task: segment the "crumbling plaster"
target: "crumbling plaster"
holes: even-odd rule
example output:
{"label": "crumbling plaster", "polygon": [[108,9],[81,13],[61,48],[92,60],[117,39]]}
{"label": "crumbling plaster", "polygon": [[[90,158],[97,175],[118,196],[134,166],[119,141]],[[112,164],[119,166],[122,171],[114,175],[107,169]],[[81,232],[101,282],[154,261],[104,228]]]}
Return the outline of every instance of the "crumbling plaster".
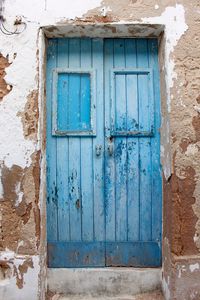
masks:
{"label": "crumbling plaster", "polygon": [[[3,252],[0,261],[3,277],[0,281],[0,294],[7,299],[27,299],[27,293],[29,285],[35,288],[35,293],[28,292],[29,299],[43,299],[45,287],[45,150],[45,112],[44,108],[45,98],[44,94],[45,84],[44,54],[45,50],[44,33],[49,36],[64,36],[71,25],[71,35],[76,34],[77,25],[82,26],[80,33],[93,36],[104,35],[106,26],[110,36],[119,35],[115,27],[120,26],[121,36],[155,36],[160,34],[160,29],[164,29],[164,34],[160,40],[161,91],[162,107],[161,151],[165,188],[169,194],[169,205],[166,205],[166,211],[172,224],[171,229],[166,226],[164,220],[164,234],[166,249],[164,249],[165,260],[173,263],[174,259],[170,253],[180,256],[189,255],[199,255],[200,243],[200,188],[199,184],[200,168],[200,128],[200,116],[199,112],[200,98],[199,92],[200,80],[199,72],[200,60],[200,36],[199,32],[200,18],[200,5],[198,0],[191,1],[187,0],[178,1],[110,0],[82,0],[67,1],[61,0],[56,2],[52,0],[37,0],[33,2],[22,0],[3,1],[4,7],[5,26],[9,30],[13,30],[13,26],[16,16],[22,16],[22,20],[28,25],[24,32],[18,35],[5,36],[0,32],[0,124],[1,128],[0,135],[0,248]],[[174,273],[167,265],[164,269],[165,295],[168,300],[175,292],[169,277],[175,278],[177,270],[174,262]],[[135,24],[135,29],[128,30],[126,26],[122,30],[124,24]],[[198,270],[188,266],[187,271],[193,274]],[[7,263],[6,257],[12,253],[12,262]],[[29,263],[25,269],[19,266],[24,264],[28,259]],[[182,278],[179,265],[178,280]],[[104,24],[104,27],[98,28],[99,24]],[[196,259],[191,265],[197,265]],[[16,298],[12,293],[16,289]],[[165,253],[169,251],[168,259]],[[88,30],[90,24],[92,31]]]}

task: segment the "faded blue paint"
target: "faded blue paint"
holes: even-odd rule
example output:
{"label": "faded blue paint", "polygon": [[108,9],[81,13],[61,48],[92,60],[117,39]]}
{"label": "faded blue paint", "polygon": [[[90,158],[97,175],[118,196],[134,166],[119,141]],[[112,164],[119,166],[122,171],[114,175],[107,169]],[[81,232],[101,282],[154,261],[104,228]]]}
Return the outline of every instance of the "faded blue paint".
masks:
{"label": "faded blue paint", "polygon": [[[154,109],[153,92],[152,73],[152,69],[128,69],[130,68],[116,69],[116,68],[111,71],[111,118],[112,122],[111,127],[112,128],[111,135],[114,136],[152,136],[154,132]],[[137,100],[136,88],[142,84],[142,90],[137,92],[140,92],[140,107],[145,106],[145,123],[143,117],[143,109],[139,109],[138,105],[132,108],[131,105],[133,103],[132,92],[134,96],[134,105]],[[134,110],[135,114],[129,116],[129,109]],[[127,99],[125,100],[123,105],[121,98]],[[148,94],[146,98],[145,91],[148,91]]]}
{"label": "faded blue paint", "polygon": [[47,227],[48,249],[48,266],[53,267],[84,267],[107,266],[159,266],[161,262],[161,241],[162,199],[160,153],[160,108],[157,39],[89,39],[89,38],[50,39],[47,54]]}
{"label": "faded blue paint", "polygon": [[[146,266],[153,267],[159,267],[161,262],[161,254],[159,246],[157,242],[146,242],[142,241],[136,242],[103,242],[99,241],[91,242],[58,242],[48,242],[48,264],[52,267],[59,268],[79,266],[80,267],[86,267],[119,266],[146,267]],[[157,258],[155,261],[155,255]]]}
{"label": "faded blue paint", "polygon": [[[90,100],[91,102],[90,95],[90,74],[84,73],[81,74],[77,73],[69,73],[60,73],[58,76],[57,94],[58,92],[57,101],[57,113],[58,131],[82,131],[90,129],[90,106],[91,108]],[[73,90],[74,94],[69,93]],[[72,88],[76,85],[76,89]]]}
{"label": "faded blue paint", "polygon": [[79,136],[77,135],[85,136],[90,135],[95,135],[96,125],[96,74],[92,70],[74,69],[69,69],[57,68],[53,70],[53,88],[52,125],[53,123],[52,133],[53,135],[66,136]]}

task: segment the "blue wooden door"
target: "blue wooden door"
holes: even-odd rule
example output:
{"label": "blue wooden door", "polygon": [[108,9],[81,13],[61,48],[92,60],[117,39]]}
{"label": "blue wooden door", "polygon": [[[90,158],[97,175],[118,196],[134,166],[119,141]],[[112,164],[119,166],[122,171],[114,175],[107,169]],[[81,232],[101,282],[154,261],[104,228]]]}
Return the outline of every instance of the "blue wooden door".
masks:
{"label": "blue wooden door", "polygon": [[159,135],[160,115],[159,80],[157,39],[88,39],[70,38],[48,40],[47,59],[47,217],[48,266],[51,267],[147,266],[161,266],[161,214],[162,208],[161,201],[162,197],[160,159],[160,139]]}

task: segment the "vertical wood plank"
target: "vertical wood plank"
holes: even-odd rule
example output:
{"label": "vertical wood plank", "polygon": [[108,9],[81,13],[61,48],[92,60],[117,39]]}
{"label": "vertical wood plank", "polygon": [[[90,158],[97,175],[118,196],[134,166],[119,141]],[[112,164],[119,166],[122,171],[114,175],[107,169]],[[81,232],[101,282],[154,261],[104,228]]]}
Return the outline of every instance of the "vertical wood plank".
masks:
{"label": "vertical wood plank", "polygon": [[[69,126],[70,130],[74,131],[80,129],[80,97],[81,83],[80,74],[76,73],[69,75],[69,101],[68,105],[69,109]],[[74,54],[70,53],[70,55],[78,55],[77,50]],[[70,58],[70,64],[73,64],[73,62]],[[74,40],[70,41],[70,44],[74,42],[72,41]],[[79,62],[78,60],[77,64]],[[77,63],[75,62],[74,62],[75,64]]]}
{"label": "vertical wood plank", "polygon": [[[127,241],[127,150],[126,137],[116,137],[115,140],[115,175],[116,213],[116,241]],[[126,75],[117,75],[115,82],[115,115],[115,122],[116,122],[115,126],[121,130],[126,130],[127,120],[127,103],[126,86],[127,84],[126,79]],[[125,50],[124,39],[114,39],[114,68],[121,68],[125,67]]]}
{"label": "vertical wood plank", "polygon": [[[69,241],[70,237],[69,230],[69,226],[70,222],[69,217],[69,211],[68,180],[68,151],[69,153],[68,144],[68,137],[57,137],[57,183],[58,205],[58,239],[61,241]],[[68,124],[67,125],[68,118],[66,114],[68,113],[68,100],[69,84],[68,75],[64,74],[60,76],[62,76],[61,86],[58,85],[58,102],[61,101],[58,105],[60,108],[58,116],[58,124],[60,124],[61,128],[66,128]],[[58,39],[57,64],[58,68],[68,67],[69,64],[68,59],[68,39]]]}
{"label": "vertical wood plank", "polygon": [[[69,75],[67,74],[63,74],[63,73],[58,75],[57,95],[57,122],[58,130],[68,130],[68,118],[66,115],[67,112],[68,114],[68,89]],[[62,46],[60,46],[60,40],[58,40],[58,52],[61,51]],[[58,61],[62,61],[62,60],[64,57],[64,55],[61,56],[60,57],[58,53]],[[66,52],[66,56],[68,53],[69,52]],[[62,68],[62,64],[60,64],[61,66]]]}
{"label": "vertical wood plank", "polygon": [[[91,79],[89,74],[87,73],[85,73],[81,75],[81,86],[80,105],[80,129],[85,130],[90,130],[91,128],[91,124],[90,120],[91,116],[91,89]],[[89,63],[88,65],[84,59],[83,58],[81,64],[82,64],[89,68],[91,67]],[[83,55],[81,52],[81,57],[82,59]],[[81,45],[82,47],[83,42],[82,40]],[[83,63],[84,61],[84,65]]]}
{"label": "vertical wood plank", "polygon": [[[80,138],[81,148],[80,152],[81,154],[81,195],[82,217],[82,239],[85,241],[89,241],[93,240],[93,180],[93,163],[92,142],[92,138],[82,137]],[[81,54],[81,67],[90,69],[91,67],[92,56],[91,47],[91,39],[81,39],[81,46],[80,50]],[[89,115],[91,103],[90,94],[85,94],[81,93],[81,120],[86,120],[90,114]],[[83,76],[81,79],[81,89],[84,93],[83,86],[85,84]]]}
{"label": "vertical wood plank", "polygon": [[[139,187],[140,185],[140,239],[146,241],[151,240],[151,187],[152,189],[151,182],[151,139],[147,137],[140,137],[139,140],[139,160],[140,168],[139,172],[140,182]],[[139,129],[142,130],[148,126],[149,122],[148,110],[146,104],[148,97],[148,90],[143,87],[148,87],[147,80],[147,75],[138,75],[138,84],[139,106]],[[140,68],[148,68],[148,57],[147,39],[137,39],[137,66]]]}
{"label": "vertical wood plank", "polygon": [[148,39],[149,59],[149,65],[153,70],[153,84],[154,90],[153,88],[154,94],[154,122],[155,126],[154,135],[151,140],[152,154],[152,240],[161,240],[162,222],[162,182],[161,175],[160,152],[160,133],[158,129],[160,128],[160,87],[158,59],[158,41],[155,39]]}
{"label": "vertical wood plank", "polygon": [[46,71],[47,77],[47,93],[46,97],[47,101],[46,105],[47,127],[47,142],[46,146],[47,168],[47,240],[52,241],[57,240],[57,192],[56,171],[56,137],[52,137],[52,118],[51,120],[52,112],[52,99],[53,85],[52,78],[53,80],[52,72],[55,67],[56,69],[57,59],[57,39],[52,39],[48,41],[47,56],[47,73]]}
{"label": "vertical wood plank", "polygon": [[[97,70],[96,75],[96,89],[97,101],[96,105],[97,117],[97,134],[93,142],[93,157],[94,167],[93,165],[94,171],[93,177],[94,185],[94,240],[101,241],[105,241],[105,222],[104,199],[104,101],[103,96],[104,98],[103,81],[103,39],[92,39],[93,58],[92,62],[93,64],[93,68]],[[99,145],[103,146],[102,147],[102,154],[97,157],[95,153],[96,149],[94,148]]]}
{"label": "vertical wood plank", "polygon": [[110,71],[113,67],[113,46],[114,40],[110,39],[105,39],[104,44],[104,65],[105,71],[104,71],[105,101],[105,203],[106,225],[106,241],[115,241],[116,228],[115,215],[115,163],[113,157],[109,156],[108,147],[111,141],[110,140],[111,130],[110,125],[110,100],[111,96],[110,83]]}
{"label": "vertical wood plank", "polygon": [[[68,178],[69,186],[69,190],[70,212],[70,236],[71,240],[76,241],[81,240],[82,236],[81,215],[81,189],[80,180],[81,172],[80,168],[81,164],[80,149],[80,137],[69,137],[69,154],[68,158],[69,168],[69,180]],[[69,108],[69,122],[70,126],[77,128],[77,122],[79,122],[79,115],[73,115],[79,111],[79,105],[72,99],[79,97],[80,91],[80,77],[76,74],[69,82],[69,97],[71,102],[71,106]],[[72,38],[74,39],[69,38],[69,68],[80,68],[80,39]]]}
{"label": "vertical wood plank", "polygon": [[[128,211],[127,215],[128,231],[128,237],[127,237],[129,241],[135,241],[139,240],[139,163],[139,156],[138,137],[128,137],[127,140],[127,199]],[[138,96],[137,79],[137,75],[130,74],[132,75],[127,75],[127,130],[138,130],[138,122],[139,124],[138,115]],[[135,39],[125,39],[125,50],[126,68],[136,68],[136,43]]]}

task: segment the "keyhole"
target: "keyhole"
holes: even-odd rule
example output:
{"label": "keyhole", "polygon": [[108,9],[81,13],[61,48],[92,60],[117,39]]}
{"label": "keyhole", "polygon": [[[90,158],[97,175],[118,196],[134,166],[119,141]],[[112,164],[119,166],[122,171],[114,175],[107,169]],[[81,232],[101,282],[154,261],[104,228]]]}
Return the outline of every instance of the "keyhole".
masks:
{"label": "keyhole", "polygon": [[81,208],[80,207],[80,201],[81,200],[77,199],[75,204],[77,209]]}

